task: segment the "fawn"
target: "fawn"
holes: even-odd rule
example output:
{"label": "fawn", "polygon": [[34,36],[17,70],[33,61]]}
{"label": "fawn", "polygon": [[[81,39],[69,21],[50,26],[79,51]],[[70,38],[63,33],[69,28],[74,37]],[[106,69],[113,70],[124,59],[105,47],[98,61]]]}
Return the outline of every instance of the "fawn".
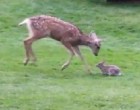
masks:
{"label": "fawn", "polygon": [[74,55],[78,55],[83,62],[84,62],[87,70],[88,68],[88,66],[86,61],[82,55],[79,48],[80,45],[84,45],[90,47],[95,56],[97,56],[101,46],[101,39],[97,37],[98,36],[94,33],[92,33],[88,35],[83,33],[79,28],[72,24],[64,21],[55,17],[44,15],[39,15],[41,16],[36,16],[27,18],[20,23],[18,24],[21,25],[26,24],[27,28],[29,33],[27,38],[24,41],[24,45],[26,53],[25,56],[26,54],[24,61],[24,66],[25,64],[26,66],[31,59],[34,63],[36,60],[36,58],[31,46],[32,46],[33,42],[39,39],[49,37],[58,41],[62,43],[70,53],[70,57],[69,58],[62,66],[61,70],[63,70],[67,67],[68,67]]}

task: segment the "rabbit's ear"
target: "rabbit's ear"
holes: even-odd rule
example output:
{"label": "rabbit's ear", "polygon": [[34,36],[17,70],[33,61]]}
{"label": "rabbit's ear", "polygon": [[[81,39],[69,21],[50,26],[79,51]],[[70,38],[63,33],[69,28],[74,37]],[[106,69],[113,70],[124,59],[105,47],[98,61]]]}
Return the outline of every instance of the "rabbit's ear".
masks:
{"label": "rabbit's ear", "polygon": [[105,64],[105,61],[100,62],[103,64]]}

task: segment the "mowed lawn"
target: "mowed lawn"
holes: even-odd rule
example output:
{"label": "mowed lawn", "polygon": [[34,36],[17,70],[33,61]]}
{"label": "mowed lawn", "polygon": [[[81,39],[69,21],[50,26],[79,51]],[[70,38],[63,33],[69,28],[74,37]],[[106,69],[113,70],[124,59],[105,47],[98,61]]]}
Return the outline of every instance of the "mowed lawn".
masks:
{"label": "mowed lawn", "polygon": [[[140,110],[140,38],[140,9],[139,4],[110,4],[105,2],[105,0],[11,0],[13,1],[5,0],[0,0],[0,110]],[[66,50],[59,42],[49,39],[44,39],[37,41],[32,45],[38,59],[35,65],[30,65],[24,66],[22,62],[24,57],[24,52],[23,41],[27,36],[27,31],[25,26],[19,27],[17,23],[21,22],[24,18],[41,14],[45,14],[55,16],[64,20],[71,22],[80,28],[84,33],[96,32],[99,37],[102,38],[102,46],[98,57],[95,57],[88,47],[81,47],[81,51],[87,61],[90,65],[92,71],[92,75],[87,74],[82,63],[78,57],[74,58],[70,66],[65,70],[61,72],[61,65],[66,61],[69,56]],[[103,76],[99,70],[95,65],[99,62],[104,60],[110,64],[118,65],[121,69],[123,75],[117,77]]]}

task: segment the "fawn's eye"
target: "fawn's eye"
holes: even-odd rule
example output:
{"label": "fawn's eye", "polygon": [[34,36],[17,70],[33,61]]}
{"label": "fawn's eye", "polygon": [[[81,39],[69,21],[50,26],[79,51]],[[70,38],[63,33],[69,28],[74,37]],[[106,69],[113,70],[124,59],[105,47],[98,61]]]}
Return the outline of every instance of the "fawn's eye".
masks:
{"label": "fawn's eye", "polygon": [[100,45],[96,44],[94,45],[99,49],[100,49]]}

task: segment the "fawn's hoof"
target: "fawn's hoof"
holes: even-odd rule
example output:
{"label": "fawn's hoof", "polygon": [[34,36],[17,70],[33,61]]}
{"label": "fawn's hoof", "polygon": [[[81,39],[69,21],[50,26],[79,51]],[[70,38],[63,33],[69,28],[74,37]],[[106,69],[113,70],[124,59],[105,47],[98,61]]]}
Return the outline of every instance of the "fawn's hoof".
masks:
{"label": "fawn's hoof", "polygon": [[29,59],[25,59],[23,62],[24,65],[26,66],[28,63]]}

